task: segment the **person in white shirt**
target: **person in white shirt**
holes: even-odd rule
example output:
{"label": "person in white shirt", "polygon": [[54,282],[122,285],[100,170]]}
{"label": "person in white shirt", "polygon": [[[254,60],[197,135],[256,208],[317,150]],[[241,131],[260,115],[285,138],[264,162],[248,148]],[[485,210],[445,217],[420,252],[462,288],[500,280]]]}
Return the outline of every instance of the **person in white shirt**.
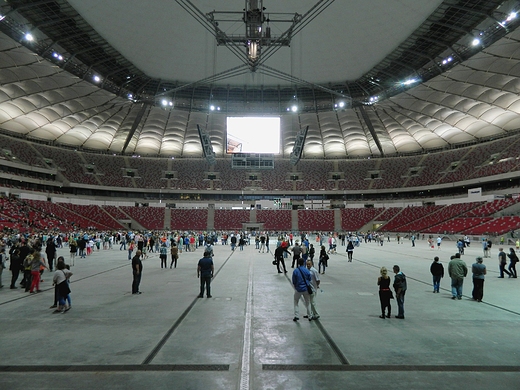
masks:
{"label": "person in white shirt", "polygon": [[[306,266],[309,271],[311,275],[311,285],[313,293],[310,297],[310,302],[312,317],[315,320],[321,317],[320,316],[317,310],[316,300],[316,296],[319,289],[320,282],[319,273],[313,266],[313,263],[310,259],[306,261]],[[306,318],[306,316],[303,317]]]}

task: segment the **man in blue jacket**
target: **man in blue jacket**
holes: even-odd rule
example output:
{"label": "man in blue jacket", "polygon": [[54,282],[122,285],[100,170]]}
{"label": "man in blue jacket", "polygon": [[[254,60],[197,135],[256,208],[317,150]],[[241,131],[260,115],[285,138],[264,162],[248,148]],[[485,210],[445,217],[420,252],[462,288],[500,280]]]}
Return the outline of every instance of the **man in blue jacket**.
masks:
{"label": "man in blue jacket", "polygon": [[301,258],[297,258],[297,268],[293,270],[292,281],[293,285],[295,289],[294,296],[294,316],[293,321],[299,321],[299,301],[302,296],[304,300],[304,303],[309,321],[314,320],[310,311],[310,296],[308,292],[307,286],[311,286],[311,276],[309,271],[304,265],[304,260]]}

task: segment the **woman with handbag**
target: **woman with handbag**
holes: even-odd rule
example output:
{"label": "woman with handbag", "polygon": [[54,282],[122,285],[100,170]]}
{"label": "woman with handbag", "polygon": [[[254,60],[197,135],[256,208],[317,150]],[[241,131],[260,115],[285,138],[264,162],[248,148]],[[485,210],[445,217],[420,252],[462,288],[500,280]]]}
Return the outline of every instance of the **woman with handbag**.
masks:
{"label": "woman with handbag", "polygon": [[[63,261],[59,261],[57,265],[57,269],[54,275],[53,280],[53,285],[57,286],[59,306],[55,312],[59,312],[63,313],[71,309],[69,293],[70,295],[69,280],[70,276],[72,276],[72,272],[66,269],[66,265]],[[69,305],[66,307],[66,300],[69,301]]]}
{"label": "woman with handbag", "polygon": [[[319,266],[318,271],[319,273],[324,274],[325,274],[325,270],[328,265],[328,261],[329,257],[326,250],[324,245],[322,245],[321,248],[319,256]],[[323,267],[323,272],[320,272],[322,265]]]}
{"label": "woman with handbag", "polygon": [[391,280],[388,274],[386,267],[382,267],[380,270],[380,275],[381,275],[378,279],[377,283],[379,287],[379,294],[382,314],[378,317],[385,319],[385,309],[388,308],[388,312],[386,318],[390,318],[391,314],[391,308],[390,299],[394,298],[390,288],[390,284]]}

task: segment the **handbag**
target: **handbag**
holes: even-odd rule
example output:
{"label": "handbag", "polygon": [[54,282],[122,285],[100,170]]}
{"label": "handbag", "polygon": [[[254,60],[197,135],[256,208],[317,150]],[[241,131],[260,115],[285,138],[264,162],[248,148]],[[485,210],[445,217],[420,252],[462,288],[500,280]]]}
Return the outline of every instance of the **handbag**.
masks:
{"label": "handbag", "polygon": [[[58,291],[60,296],[65,297],[71,292],[68,281],[66,278],[65,280],[60,283],[57,285]],[[62,271],[65,276],[66,276],[65,272]]]}
{"label": "handbag", "polygon": [[69,286],[67,280],[66,280],[58,284],[58,291],[60,296],[65,297],[69,294],[70,294],[71,291]]}
{"label": "handbag", "polygon": [[308,294],[311,295],[313,294],[313,290],[312,288],[307,282],[304,275],[303,274],[303,273],[299,267],[298,270],[299,270],[306,285]]}

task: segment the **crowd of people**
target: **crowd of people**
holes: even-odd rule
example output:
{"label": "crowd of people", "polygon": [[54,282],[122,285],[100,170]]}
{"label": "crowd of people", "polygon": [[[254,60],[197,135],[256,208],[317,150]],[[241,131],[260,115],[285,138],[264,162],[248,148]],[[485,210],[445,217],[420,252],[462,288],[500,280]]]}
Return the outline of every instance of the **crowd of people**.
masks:
{"label": "crowd of people", "polygon": [[[294,288],[294,322],[299,320],[299,302],[303,300],[309,322],[320,317],[317,308],[316,297],[320,284],[320,275],[325,275],[330,256],[338,253],[338,241],[345,249],[348,262],[352,262],[354,249],[360,246],[362,242],[382,245],[385,240],[390,241],[391,235],[379,233],[361,234],[356,233],[340,234],[314,234],[311,240],[308,233],[297,235],[291,232],[278,234],[274,252],[270,252],[269,244],[271,240],[268,232],[139,232],[91,232],[59,233],[45,233],[30,235],[13,234],[0,236],[0,286],[3,287],[1,278],[8,252],[10,263],[11,278],[10,289],[18,289],[17,283],[22,275],[19,285],[31,294],[41,293],[40,284],[45,271],[54,272],[52,279],[55,290],[53,307],[56,312],[64,313],[71,309],[70,286],[71,270],[77,257],[84,258],[100,251],[119,247],[119,251],[128,251],[128,258],[132,263],[132,294],[142,294],[139,289],[143,268],[142,260],[146,259],[149,253],[157,253],[161,268],[168,268],[168,255],[171,259],[169,269],[176,268],[180,253],[196,251],[200,247],[204,248],[203,255],[197,265],[197,275],[200,280],[200,297],[211,297],[211,281],[214,275],[213,244],[231,245],[231,251],[255,243],[255,248],[260,253],[271,253],[274,257],[273,263],[277,268],[277,273],[288,273],[285,260],[291,256],[292,280]],[[464,249],[470,245],[469,239],[465,237],[456,241],[457,252],[451,257],[447,271],[451,281],[452,300],[462,300],[464,280],[471,269],[473,285],[472,298],[481,303],[484,293],[484,281],[488,270],[483,259],[491,257],[492,239],[482,238],[483,256],[477,257],[470,269],[463,260]],[[395,274],[393,284],[386,268],[382,266],[377,282],[381,307],[381,318],[391,318],[391,299],[395,299],[398,306],[396,318],[404,319],[404,299],[407,288],[406,277],[396,264],[392,269]],[[499,278],[517,278],[516,265],[518,257],[514,248],[509,248],[509,254],[500,246],[498,256]],[[436,255],[430,267],[433,283],[433,293],[439,293],[441,280],[444,276],[444,267]],[[57,256],[58,248],[69,248],[69,262],[67,265],[63,256]],[[398,233],[394,239],[400,245],[404,239]],[[415,247],[415,233],[407,236]],[[314,261],[317,248],[319,252],[317,256],[318,264],[316,270]],[[433,246],[433,238],[428,237],[428,247]],[[437,249],[442,244],[440,235],[437,240]]]}

